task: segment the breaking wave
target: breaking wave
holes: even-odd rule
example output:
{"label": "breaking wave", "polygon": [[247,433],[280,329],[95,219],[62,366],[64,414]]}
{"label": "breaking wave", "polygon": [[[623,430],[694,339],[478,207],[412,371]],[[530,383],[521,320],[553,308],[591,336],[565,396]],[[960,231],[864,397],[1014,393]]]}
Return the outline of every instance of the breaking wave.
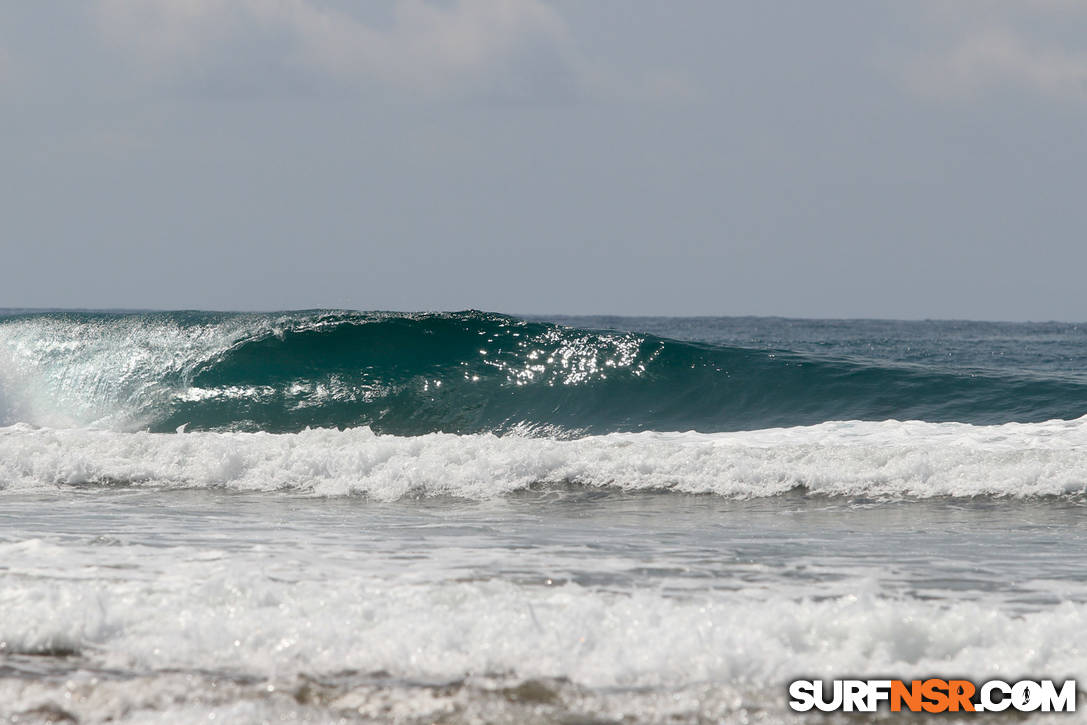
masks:
{"label": "breaking wave", "polygon": [[409,436],[440,432],[463,434],[528,430],[568,436],[643,431],[693,430],[707,433],[817,424],[832,420],[918,420],[986,425],[1077,418],[1087,411],[1087,384],[1076,375],[1009,370],[966,370],[677,341],[645,334],[576,329],[485,313],[407,314],[315,311],[283,314],[195,313],[45,313],[0,316],[0,423],[167,432],[176,430],[298,432],[310,427],[346,429],[367,426],[375,432]]}

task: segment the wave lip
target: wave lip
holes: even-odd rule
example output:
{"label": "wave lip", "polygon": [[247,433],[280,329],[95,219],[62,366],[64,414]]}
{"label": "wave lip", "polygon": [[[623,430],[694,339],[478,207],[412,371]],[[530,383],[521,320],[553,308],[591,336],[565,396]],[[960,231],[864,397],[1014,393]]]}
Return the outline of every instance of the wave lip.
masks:
{"label": "wave lip", "polygon": [[312,429],[293,434],[196,432],[183,434],[125,433],[81,429],[51,430],[19,425],[0,429],[0,486],[16,492],[57,486],[110,485],[290,492],[323,496],[360,495],[387,501],[416,496],[446,496],[485,499],[542,486],[571,484],[631,491],[655,490],[745,498],[780,495],[799,488],[813,494],[885,498],[953,496],[1072,496],[1087,494],[1087,418],[1072,421],[986,426],[891,421],[826,423],[813,426],[727,433],[618,433],[567,440],[521,436],[431,434],[408,437],[375,434],[371,429]]}

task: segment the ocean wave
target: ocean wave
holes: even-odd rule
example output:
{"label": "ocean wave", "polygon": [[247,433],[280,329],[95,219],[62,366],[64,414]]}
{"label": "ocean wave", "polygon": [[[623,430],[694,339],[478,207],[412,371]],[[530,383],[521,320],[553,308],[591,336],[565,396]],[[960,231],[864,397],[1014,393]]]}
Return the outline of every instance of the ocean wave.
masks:
{"label": "ocean wave", "polygon": [[300,312],[280,314],[160,313],[124,314],[64,313],[12,315],[0,319],[0,424],[29,423],[38,425],[166,432],[185,425],[190,430],[297,432],[309,427],[371,427],[374,431],[397,434],[505,432],[523,425],[575,434],[673,430],[724,431],[813,424],[830,420],[912,419],[990,424],[1076,418],[1087,411],[1087,386],[1079,375],[1021,370],[971,370],[679,341],[644,334],[576,329],[479,312],[428,314]]}
{"label": "ocean wave", "polygon": [[287,492],[321,496],[362,496],[388,501],[419,496],[450,496],[483,500],[540,487],[574,485],[629,491],[665,491],[746,498],[782,495],[798,488],[811,494],[889,498],[952,496],[1079,496],[1087,491],[1087,417],[1079,420],[992,426],[887,421],[826,423],[813,426],[727,433],[617,433],[566,440],[515,435],[437,433],[406,437],[378,434],[367,428],[306,430],[295,434],[193,432],[184,434],[128,433],[82,429],[39,429],[23,424],[0,429],[0,486],[12,491],[78,486],[115,486],[223,489],[241,491]]}

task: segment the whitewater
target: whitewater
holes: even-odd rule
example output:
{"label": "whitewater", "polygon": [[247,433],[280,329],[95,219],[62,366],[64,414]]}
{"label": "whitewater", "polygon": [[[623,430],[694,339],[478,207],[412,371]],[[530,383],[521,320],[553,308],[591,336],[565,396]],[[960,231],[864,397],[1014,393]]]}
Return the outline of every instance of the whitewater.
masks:
{"label": "whitewater", "polygon": [[791,678],[966,676],[973,680],[1053,677],[1087,683],[1087,581],[1080,566],[1087,552],[1087,336],[1078,325],[710,318],[520,318],[497,314],[318,311],[275,313],[8,311],[0,314],[0,718],[15,722],[805,722],[785,707]]}

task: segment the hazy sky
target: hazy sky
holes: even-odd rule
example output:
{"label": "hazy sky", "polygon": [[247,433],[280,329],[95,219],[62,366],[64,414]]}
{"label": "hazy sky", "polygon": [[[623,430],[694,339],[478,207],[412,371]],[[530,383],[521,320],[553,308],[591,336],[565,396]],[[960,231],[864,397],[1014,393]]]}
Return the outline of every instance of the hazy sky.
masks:
{"label": "hazy sky", "polygon": [[60,0],[0,5],[0,306],[256,309],[323,307],[412,310],[477,308],[507,312],[1087,320],[1087,3],[1081,0],[778,2],[582,0],[372,0]]}

